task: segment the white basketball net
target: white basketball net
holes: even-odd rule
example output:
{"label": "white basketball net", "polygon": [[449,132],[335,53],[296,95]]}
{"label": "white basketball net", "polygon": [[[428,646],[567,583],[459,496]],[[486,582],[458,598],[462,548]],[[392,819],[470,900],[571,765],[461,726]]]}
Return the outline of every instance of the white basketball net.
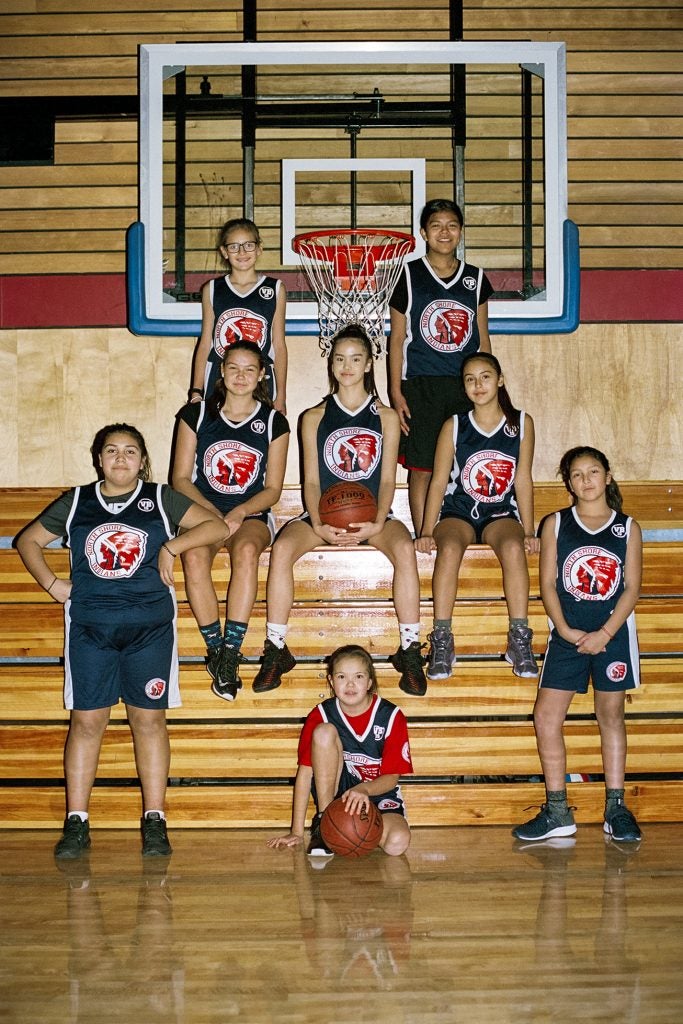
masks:
{"label": "white basketball net", "polygon": [[411,235],[401,232],[382,232],[359,229],[346,229],[330,232],[316,232],[295,236],[293,246],[317,296],[319,305],[320,345],[324,357],[329,354],[333,336],[344,326],[353,323],[362,326],[372,341],[375,359],[385,352],[385,321],[389,302],[407,255],[415,248],[415,240]]}

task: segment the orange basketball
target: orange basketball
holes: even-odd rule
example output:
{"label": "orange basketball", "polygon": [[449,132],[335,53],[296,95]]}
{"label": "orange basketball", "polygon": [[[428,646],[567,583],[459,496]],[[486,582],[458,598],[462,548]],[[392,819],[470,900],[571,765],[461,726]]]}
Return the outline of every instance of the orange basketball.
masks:
{"label": "orange basketball", "polygon": [[377,515],[377,504],[371,491],[365,485],[341,482],[327,489],[321,496],[319,503],[319,515],[323,523],[339,529],[349,529],[349,524],[373,521]]}
{"label": "orange basketball", "polygon": [[323,814],[320,825],[322,839],[327,847],[338,855],[353,858],[360,858],[370,853],[379,845],[383,829],[382,815],[375,804],[370,803],[369,810],[362,809],[360,813],[348,813],[342,799],[338,798],[328,805]]}

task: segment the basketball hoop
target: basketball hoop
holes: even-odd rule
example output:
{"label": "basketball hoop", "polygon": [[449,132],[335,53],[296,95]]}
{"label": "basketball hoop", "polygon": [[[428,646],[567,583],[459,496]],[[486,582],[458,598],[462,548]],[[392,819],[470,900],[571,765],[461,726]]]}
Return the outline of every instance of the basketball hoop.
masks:
{"label": "basketball hoop", "polygon": [[370,337],[376,359],[385,352],[385,319],[390,299],[407,255],[415,249],[415,239],[408,233],[397,231],[382,231],[356,228],[311,232],[295,235],[291,246],[298,255],[319,302],[320,345],[323,355],[329,354],[333,335],[348,323],[356,323],[363,327]]}

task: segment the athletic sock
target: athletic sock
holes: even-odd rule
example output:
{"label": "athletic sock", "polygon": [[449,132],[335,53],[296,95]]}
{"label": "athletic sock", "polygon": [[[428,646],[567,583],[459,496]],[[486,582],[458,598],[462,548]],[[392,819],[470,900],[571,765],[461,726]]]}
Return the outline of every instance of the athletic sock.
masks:
{"label": "athletic sock", "polygon": [[218,619],[213,622],[205,626],[199,626],[200,633],[204,639],[207,649],[212,649],[221,646],[223,639],[222,631],[220,622]]}
{"label": "athletic sock", "polygon": [[526,617],[524,618],[509,618],[509,624],[510,628],[521,627],[528,627],[528,618]]}
{"label": "athletic sock", "polygon": [[624,789],[614,789],[606,788],[605,815],[607,815],[615,810],[620,802],[623,804],[624,800]]}
{"label": "athletic sock", "polygon": [[147,818],[152,814],[158,814],[162,820],[165,820],[165,814],[163,810],[150,809],[144,812],[144,817]]}
{"label": "athletic sock", "polygon": [[567,788],[557,791],[547,791],[547,800],[548,808],[551,813],[555,812],[560,816],[566,815],[569,811],[567,800]]}
{"label": "athletic sock", "polygon": [[399,623],[400,643],[402,649],[405,650],[413,643],[419,641],[420,629],[420,622],[415,623]]}
{"label": "athletic sock", "polygon": [[433,618],[433,628],[434,632],[442,634],[452,632],[452,619],[439,619]]}
{"label": "athletic sock", "polygon": [[69,818],[71,816],[78,816],[82,822],[88,821],[89,817],[89,813],[86,811],[68,810],[65,817]]}
{"label": "athletic sock", "polygon": [[279,624],[268,622],[266,624],[266,638],[278,648],[283,649],[285,645],[288,628],[287,624]]}
{"label": "athletic sock", "polygon": [[246,634],[248,623],[236,621],[237,620],[226,619],[223,639],[227,646],[239,650]]}

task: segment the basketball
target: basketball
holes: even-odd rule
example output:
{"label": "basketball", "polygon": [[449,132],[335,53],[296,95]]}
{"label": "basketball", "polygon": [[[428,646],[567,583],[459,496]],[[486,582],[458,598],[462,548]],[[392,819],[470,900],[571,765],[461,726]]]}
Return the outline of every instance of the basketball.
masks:
{"label": "basketball", "polygon": [[319,503],[319,513],[322,523],[341,529],[349,529],[349,524],[373,521],[377,515],[377,504],[371,491],[363,485],[340,482],[327,489],[321,496]]}
{"label": "basketball", "polygon": [[364,809],[359,814],[347,812],[343,800],[339,798],[328,805],[323,814],[320,825],[322,838],[327,847],[338,855],[353,858],[360,858],[372,852],[379,844],[383,829],[382,815],[375,804],[371,803],[368,811]]}

